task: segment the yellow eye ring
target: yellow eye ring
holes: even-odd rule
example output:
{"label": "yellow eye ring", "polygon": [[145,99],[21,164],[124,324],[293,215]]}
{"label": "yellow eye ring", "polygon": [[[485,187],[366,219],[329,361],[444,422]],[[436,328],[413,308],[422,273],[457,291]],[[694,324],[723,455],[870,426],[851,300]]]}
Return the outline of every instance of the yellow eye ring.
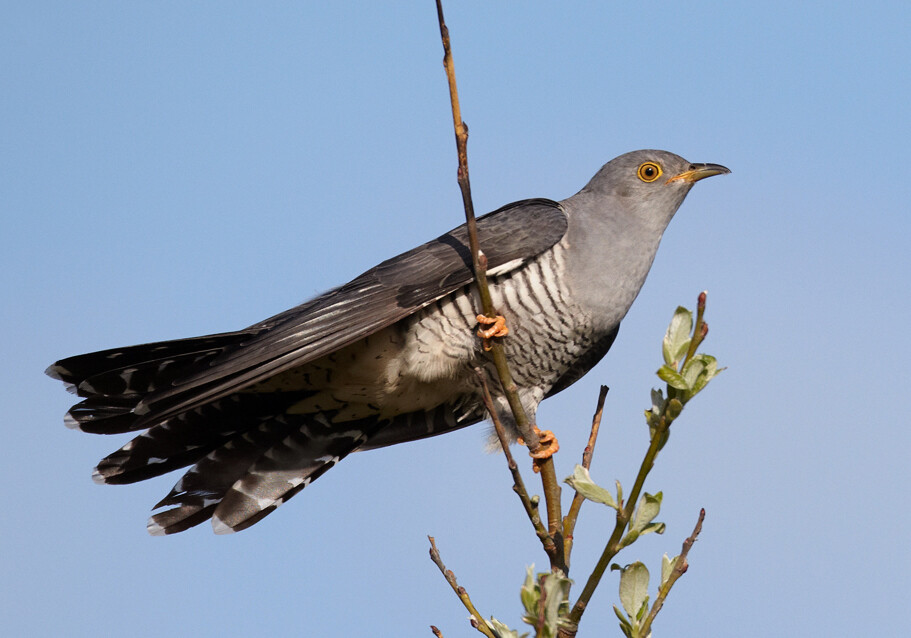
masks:
{"label": "yellow eye ring", "polygon": [[651,162],[645,162],[640,165],[637,171],[637,176],[644,182],[650,183],[658,179],[662,173],[661,167],[657,163]]}

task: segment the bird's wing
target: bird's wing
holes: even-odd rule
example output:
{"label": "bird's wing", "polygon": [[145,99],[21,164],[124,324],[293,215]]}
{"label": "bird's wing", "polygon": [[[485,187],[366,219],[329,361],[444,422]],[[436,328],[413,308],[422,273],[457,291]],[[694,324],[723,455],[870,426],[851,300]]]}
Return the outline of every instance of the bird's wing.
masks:
{"label": "bird's wing", "polygon": [[[434,240],[382,263],[347,284],[233,335],[239,340],[165,387],[147,394],[132,411],[141,416],[135,427],[143,427],[227,395],[292,368],[322,357],[388,326],[472,282],[473,274],[466,227],[462,225]],[[488,270],[500,274],[521,266],[558,242],[564,235],[567,225],[566,215],[558,203],[544,199],[530,199],[511,204],[477,219],[479,243],[488,260]]]}

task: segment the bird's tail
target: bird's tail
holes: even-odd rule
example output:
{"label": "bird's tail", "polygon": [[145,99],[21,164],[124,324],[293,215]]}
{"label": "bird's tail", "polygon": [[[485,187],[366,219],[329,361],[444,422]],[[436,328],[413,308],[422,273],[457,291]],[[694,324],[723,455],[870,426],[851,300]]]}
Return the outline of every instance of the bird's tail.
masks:
{"label": "bird's tail", "polygon": [[92,475],[96,482],[110,484],[133,483],[192,465],[172,490],[155,508],[169,508],[152,516],[147,527],[152,534],[169,534],[187,529],[212,517],[215,530],[222,533],[246,528],[268,514],[367,440],[382,425],[376,417],[342,424],[332,423],[332,413],[288,414],[289,407],[312,394],[305,390],[293,392],[239,392],[158,421],[151,415],[137,415],[135,408],[147,394],[165,387],[186,374],[218,358],[225,351],[238,345],[247,334],[242,332],[147,344],[80,355],[56,362],[46,372],[67,384],[70,390],[84,399],[67,412],[66,425],[91,433],[110,434],[146,430],[100,461]]}
{"label": "bird's tail", "polygon": [[49,367],[48,374],[67,383],[72,391],[85,399],[68,412],[66,424],[87,432],[109,434],[137,431],[139,435],[99,462],[92,476],[99,484],[130,484],[191,465],[165,498],[157,504],[147,526],[150,533],[157,535],[177,533],[210,519],[217,534],[243,530],[266,516],[356,449],[367,449],[434,435],[474,423],[484,418],[484,410],[467,396],[435,408],[385,419],[374,413],[354,420],[342,420],[332,411],[301,413],[292,408],[317,392],[309,389],[285,391],[242,390],[215,400],[201,403],[175,415],[136,414],[143,397],[212,362],[245,339],[246,333],[228,333],[204,337],[143,345],[82,355],[62,360]]}
{"label": "bird's tail", "polygon": [[133,410],[145,395],[167,386],[188,372],[213,361],[228,349],[238,344],[247,334],[242,331],[193,338],[153,343],[102,351],[66,358],[55,363],[46,370],[47,375],[66,383],[68,390],[85,399],[70,409],[65,418],[66,426],[91,433],[106,434],[121,433],[146,428],[148,424],[138,425],[140,417]]}
{"label": "bird's tail", "polygon": [[329,414],[318,413],[305,415],[285,414],[261,420],[259,424],[226,440],[203,456],[185,474],[166,497],[155,508],[169,508],[152,516],[147,526],[152,535],[170,534],[182,531],[211,518],[215,533],[227,533],[244,529],[259,521],[308,485],[365,442],[383,424],[377,419],[367,419],[340,425],[331,423]]}

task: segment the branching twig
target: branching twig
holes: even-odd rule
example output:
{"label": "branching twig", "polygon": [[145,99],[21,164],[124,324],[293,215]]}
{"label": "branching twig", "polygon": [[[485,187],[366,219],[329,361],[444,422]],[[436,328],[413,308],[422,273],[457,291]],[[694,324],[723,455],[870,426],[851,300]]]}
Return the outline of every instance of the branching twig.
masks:
{"label": "branching twig", "polygon": [[443,563],[438,550],[436,546],[434,537],[428,536],[431,545],[430,554],[431,559],[438,567],[446,580],[450,585],[471,615],[471,623],[477,630],[490,638],[496,638],[495,634],[487,622],[474,606],[466,590],[462,587],[458,585],[456,578],[453,572],[447,569]]}
{"label": "branching twig", "polygon": [[[668,396],[669,400],[665,402],[663,411],[659,417],[650,422],[651,437],[649,447],[641,464],[632,489],[625,503],[621,502],[617,511],[615,527],[596,565],[568,616],[569,625],[573,626],[577,625],[604,573],[614,557],[623,547],[622,541],[624,532],[632,517],[647,476],[652,468],[658,453],[667,438],[671,422],[677,417],[673,410],[679,411],[682,407],[681,401],[676,399],[671,400],[674,388],[668,385]],[[696,350],[704,340],[708,332],[708,326],[703,320],[706,303],[706,293],[702,292],[698,297],[696,322],[693,328],[693,335],[680,369],[685,370],[688,362],[695,356]],[[560,631],[561,638],[570,638],[575,632]],[[696,532],[701,528],[701,517]]]}
{"label": "branching twig", "polygon": [[[564,555],[568,573],[573,542],[573,533],[580,509],[585,499],[580,493],[576,492],[568,512],[563,522],[564,532]],[[592,422],[590,437],[583,453],[582,466],[589,470],[595,445],[597,440],[605,402],[609,387],[601,385],[600,391],[596,409]]]}
{"label": "branching twig", "polygon": [[687,555],[700,534],[705,516],[705,509],[701,508],[699,516],[696,525],[692,533],[683,543],[681,553],[677,558],[675,566],[668,578],[659,588],[658,594],[648,616],[642,625],[640,630],[640,634],[648,637],[651,624],[661,609],[668,594],[675,583],[688,569]]}
{"label": "branching twig", "polygon": [[[569,620],[573,625],[577,625],[602,577],[614,557],[620,550],[625,528],[631,519],[646,477],[651,469],[660,447],[660,443],[662,436],[668,427],[662,418],[662,427],[655,428],[652,434],[650,445],[641,465],[633,488],[629,495],[625,505],[618,510],[614,529],[597,563],[572,609],[569,615]],[[574,635],[563,632],[560,637]]]}
{"label": "branching twig", "polygon": [[[444,52],[444,63],[449,86],[459,163],[458,179],[466,215],[466,222],[475,278],[484,314],[492,318],[496,316],[486,276],[486,258],[480,250],[471,194],[467,160],[467,146],[468,130],[461,117],[454,67],[451,51],[449,34],[444,19],[441,0],[436,0],[437,12]],[[519,432],[531,452],[537,452],[540,447],[539,438],[526,415],[518,394],[518,389],[509,370],[504,349],[497,339],[493,339],[491,353],[504,395],[512,411]],[[538,462],[540,470],[546,503],[549,535],[554,539],[556,551],[551,554],[551,567],[565,570],[565,561],[563,557],[563,526],[560,498],[561,491],[551,457]]]}

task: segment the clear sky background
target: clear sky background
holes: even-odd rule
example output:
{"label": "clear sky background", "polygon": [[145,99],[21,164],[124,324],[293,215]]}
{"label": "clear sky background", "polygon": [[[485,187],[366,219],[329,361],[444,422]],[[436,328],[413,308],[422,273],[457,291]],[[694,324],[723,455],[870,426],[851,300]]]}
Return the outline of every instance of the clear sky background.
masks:
{"label": "clear sky background", "polygon": [[[168,539],[147,536],[145,518],[178,475],[125,487],[99,487],[90,480],[92,465],[124,442],[66,430],[61,418],[73,400],[42,371],[57,358],[97,349],[237,329],[292,306],[462,222],[453,135],[434,5],[429,1],[390,3],[5,3],[0,28],[0,327],[2,334],[0,629],[8,636],[188,635],[429,636],[432,622],[449,637],[475,635],[460,604],[427,556],[429,533],[482,612],[521,629],[518,590],[527,564],[547,565],[498,455],[484,454],[485,426],[349,458],[262,523],[240,534],[217,538],[207,524]],[[665,536],[649,535],[617,560],[643,560],[656,573],[663,552],[675,554],[705,506],[705,529],[655,627],[655,636],[905,636],[911,557],[909,550],[908,287],[911,8],[896,2],[603,2],[567,3],[447,2],[468,142],[472,181],[478,213],[527,197],[565,198],[580,189],[604,162],[630,149],[661,148],[734,170],[696,186],[669,228],[649,278],[607,359],[572,389],[543,405],[538,421],[559,435],[558,473],[567,476],[580,457],[600,383],[612,387],[592,474],[604,484],[631,483],[648,440],[643,418],[660,360],[660,340],[675,307],[709,290],[707,350],[730,368],[679,419],[645,489],[664,492]],[[588,504],[581,513],[572,573],[579,591],[613,523],[609,510]],[[583,621],[581,635],[620,635],[610,606],[617,601],[616,574],[608,574]]]}

